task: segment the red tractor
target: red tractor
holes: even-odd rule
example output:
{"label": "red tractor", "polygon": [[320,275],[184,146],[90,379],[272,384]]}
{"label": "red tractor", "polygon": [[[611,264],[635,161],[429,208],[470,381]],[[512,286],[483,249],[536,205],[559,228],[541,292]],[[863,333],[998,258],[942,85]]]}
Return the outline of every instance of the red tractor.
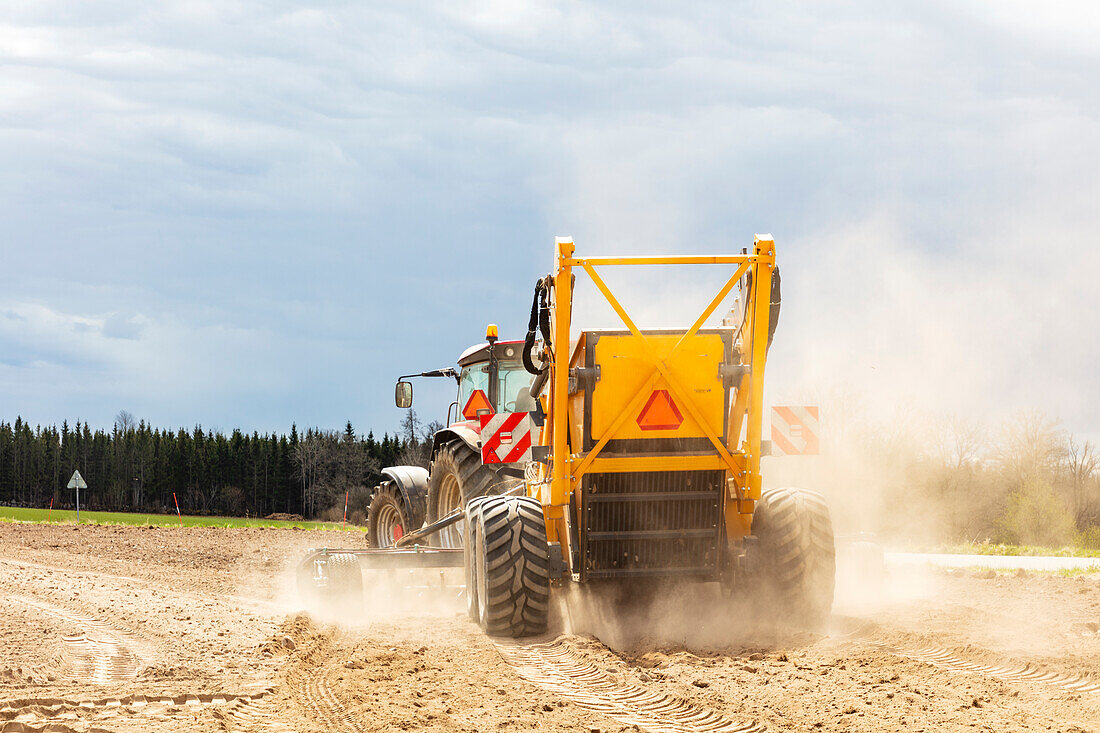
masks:
{"label": "red tractor", "polygon": [[[412,377],[433,377],[454,378],[457,383],[457,399],[448,407],[447,426],[434,434],[431,448],[430,471],[418,466],[396,466],[383,469],[384,480],[376,489],[369,508],[369,542],[372,547],[392,547],[406,534],[443,518],[476,497],[502,494],[522,483],[524,466],[530,459],[530,444],[537,441],[537,435],[527,439],[525,444],[501,455],[502,462],[484,462],[480,438],[482,421],[495,414],[527,413],[537,408],[531,393],[533,375],[523,362],[524,341],[497,341],[497,326],[489,325],[485,342],[466,349],[459,358],[457,370],[451,367],[400,377],[394,390],[397,407],[407,408],[412,405],[412,384],[406,380]],[[464,529],[462,522],[441,528],[431,540],[435,547],[462,548]]]}

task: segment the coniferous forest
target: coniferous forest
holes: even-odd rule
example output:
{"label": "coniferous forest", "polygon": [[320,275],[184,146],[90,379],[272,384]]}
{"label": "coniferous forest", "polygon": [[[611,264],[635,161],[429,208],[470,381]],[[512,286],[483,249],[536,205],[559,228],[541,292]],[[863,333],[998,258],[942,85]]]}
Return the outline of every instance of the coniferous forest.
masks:
{"label": "coniferous forest", "polygon": [[342,509],[345,491],[352,493],[354,514],[363,514],[371,489],[381,479],[380,468],[401,463],[423,463],[424,438],[414,414],[407,415],[405,436],[359,436],[349,421],[343,432],[291,428],[289,434],[225,433],[201,429],[157,429],[122,412],[109,432],[82,422],[34,428],[20,417],[12,423],[0,422],[0,505],[46,507],[53,498],[55,508],[73,508],[76,493],[65,488],[73,471],[78,469],[90,488],[81,492],[81,508],[110,511],[174,512],[173,492],[184,514],[258,516],[280,513],[317,517],[329,514],[338,503]]}

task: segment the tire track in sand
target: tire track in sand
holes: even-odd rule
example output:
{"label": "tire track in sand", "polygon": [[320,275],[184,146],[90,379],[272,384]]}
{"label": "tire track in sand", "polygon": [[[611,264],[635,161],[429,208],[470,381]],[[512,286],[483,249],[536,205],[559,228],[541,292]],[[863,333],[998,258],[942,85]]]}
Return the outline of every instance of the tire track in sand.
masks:
{"label": "tire track in sand", "polygon": [[929,646],[912,649],[895,647],[887,644],[876,642],[867,642],[895,655],[949,670],[976,673],[1004,681],[1037,683],[1076,693],[1093,693],[1100,692],[1100,680],[1087,675],[1076,675],[1060,673],[1034,663],[1009,662],[1001,665],[992,665],[969,661],[964,656],[945,647]]}
{"label": "tire track in sand", "polygon": [[0,724],[12,721],[27,723],[32,719],[43,722],[49,722],[66,717],[72,718],[71,713],[94,717],[97,712],[126,710],[133,715],[154,713],[163,714],[164,710],[171,707],[178,707],[194,710],[206,708],[226,708],[226,717],[248,719],[246,712],[249,708],[263,704],[272,691],[268,689],[242,694],[206,693],[166,695],[146,695],[140,694],[85,700],[58,697],[46,698],[26,698],[10,700],[0,702]]}
{"label": "tire track in sand", "polygon": [[[33,718],[47,712],[46,721],[48,730],[62,730],[66,727],[57,721],[50,721],[48,715],[53,707],[62,712],[64,707],[92,714],[98,709],[127,708],[134,714],[152,713],[167,706],[177,706],[192,710],[210,707],[224,710],[224,720],[230,730],[256,731],[260,733],[295,733],[270,711],[271,686],[243,694],[221,693],[203,693],[168,696],[138,694],[92,701],[75,701],[54,699],[34,699],[5,703],[0,711],[0,726],[6,733],[10,730],[40,731],[24,721],[13,720],[30,713]],[[149,654],[138,651],[148,643],[97,619],[45,601],[12,595],[8,599],[53,616],[79,628],[81,634],[62,638],[71,667],[70,677],[79,682],[106,685],[122,682],[135,678],[148,661]]]}
{"label": "tire track in sand", "polygon": [[539,641],[493,640],[500,655],[523,679],[567,699],[582,708],[603,714],[625,725],[635,725],[652,733],[758,733],[765,730],[764,726],[754,721],[735,721],[709,709],[696,706],[686,701],[633,684],[620,684],[610,679],[596,666],[565,644],[562,637]]}
{"label": "tire track in sand", "polygon": [[136,694],[87,700],[81,700],[57,697],[47,698],[23,698],[0,702],[0,731],[65,731],[72,730],[64,724],[78,718],[84,725],[99,722],[101,717],[125,710],[129,716],[155,716],[163,718],[174,708],[185,710],[193,714],[205,709],[213,710],[228,731],[254,731],[258,733],[295,733],[291,728],[277,719],[271,709],[271,698],[274,688],[270,686],[242,693],[203,692],[168,695],[154,695]]}
{"label": "tire track in sand", "polygon": [[[328,682],[329,670],[323,663],[310,668],[305,667],[307,660],[302,658],[295,667],[288,671],[286,679],[293,690],[298,703],[311,714],[318,723],[327,730],[342,733],[366,733],[367,729],[352,715],[334,693]],[[332,655],[323,653],[329,644],[320,644],[307,657],[326,659]]]}
{"label": "tire track in sand", "polygon": [[964,650],[955,650],[937,645],[905,646],[878,640],[874,636],[882,630],[872,622],[860,619],[838,617],[836,621],[852,630],[840,634],[837,638],[863,643],[899,657],[909,659],[950,671],[978,674],[1008,682],[1036,683],[1075,693],[1100,693],[1100,680],[1093,676],[1061,673],[1037,663],[1005,659],[999,664],[972,661],[974,654]]}
{"label": "tire track in sand", "polygon": [[233,703],[226,715],[229,730],[240,730],[258,733],[296,733],[293,729],[281,722],[271,708],[271,689],[267,689],[262,696],[255,696],[240,699]]}
{"label": "tire track in sand", "polygon": [[60,619],[80,629],[80,635],[62,637],[71,663],[73,678],[98,685],[104,685],[135,678],[143,665],[144,660],[124,639],[124,633],[93,617],[82,615],[60,606],[20,596],[8,596],[11,600],[36,609]]}

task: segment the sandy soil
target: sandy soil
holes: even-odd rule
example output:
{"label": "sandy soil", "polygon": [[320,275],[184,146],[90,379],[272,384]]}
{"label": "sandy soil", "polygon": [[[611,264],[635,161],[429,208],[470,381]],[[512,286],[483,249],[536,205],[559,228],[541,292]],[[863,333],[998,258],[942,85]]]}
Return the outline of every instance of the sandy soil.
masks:
{"label": "sandy soil", "polygon": [[549,636],[520,643],[489,640],[465,619],[454,589],[399,607],[389,592],[367,590],[373,602],[355,623],[333,624],[303,612],[293,586],[293,566],[307,547],[348,541],[347,534],[267,529],[191,529],[0,524],[0,731],[326,731],[675,731],[822,730],[855,731],[1100,731],[1100,578],[906,570],[876,583],[842,581],[831,629],[824,635],[768,628],[706,588],[678,588],[624,611],[594,598],[559,594],[559,628]]}

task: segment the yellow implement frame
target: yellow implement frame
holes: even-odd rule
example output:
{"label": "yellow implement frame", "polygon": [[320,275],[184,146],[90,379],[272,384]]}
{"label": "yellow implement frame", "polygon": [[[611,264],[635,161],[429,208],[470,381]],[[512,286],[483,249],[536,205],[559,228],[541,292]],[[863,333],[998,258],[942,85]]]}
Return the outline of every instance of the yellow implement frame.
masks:
{"label": "yellow implement frame", "polygon": [[[572,239],[557,238],[555,271],[553,275],[552,336],[554,347],[551,367],[548,417],[550,429],[543,431],[542,443],[550,447],[550,469],[549,502],[543,497],[550,541],[566,543],[565,510],[585,473],[690,470],[725,470],[729,492],[724,495],[727,535],[731,541],[738,541],[750,531],[754,502],[760,498],[760,467],[763,400],[763,380],[769,330],[771,285],[775,262],[775,245],[770,235],[756,235],[752,253],[724,256],[613,257],[576,258]],[[643,346],[653,371],[592,448],[585,453],[572,453],[568,443],[569,383],[573,277],[575,268],[586,273],[631,333]],[[661,358],[595,269],[599,267],[626,265],[722,265],[735,267],[734,272],[671,351]],[[704,418],[684,381],[670,366],[674,353],[694,336],[746,273],[751,273],[753,285],[745,305],[745,318],[740,335],[742,362],[748,366],[729,409],[727,444]],[[697,455],[601,457],[602,448],[634,416],[661,380],[676,399],[702,429],[714,450],[713,454]],[[740,444],[743,423],[747,425],[744,439]]]}

